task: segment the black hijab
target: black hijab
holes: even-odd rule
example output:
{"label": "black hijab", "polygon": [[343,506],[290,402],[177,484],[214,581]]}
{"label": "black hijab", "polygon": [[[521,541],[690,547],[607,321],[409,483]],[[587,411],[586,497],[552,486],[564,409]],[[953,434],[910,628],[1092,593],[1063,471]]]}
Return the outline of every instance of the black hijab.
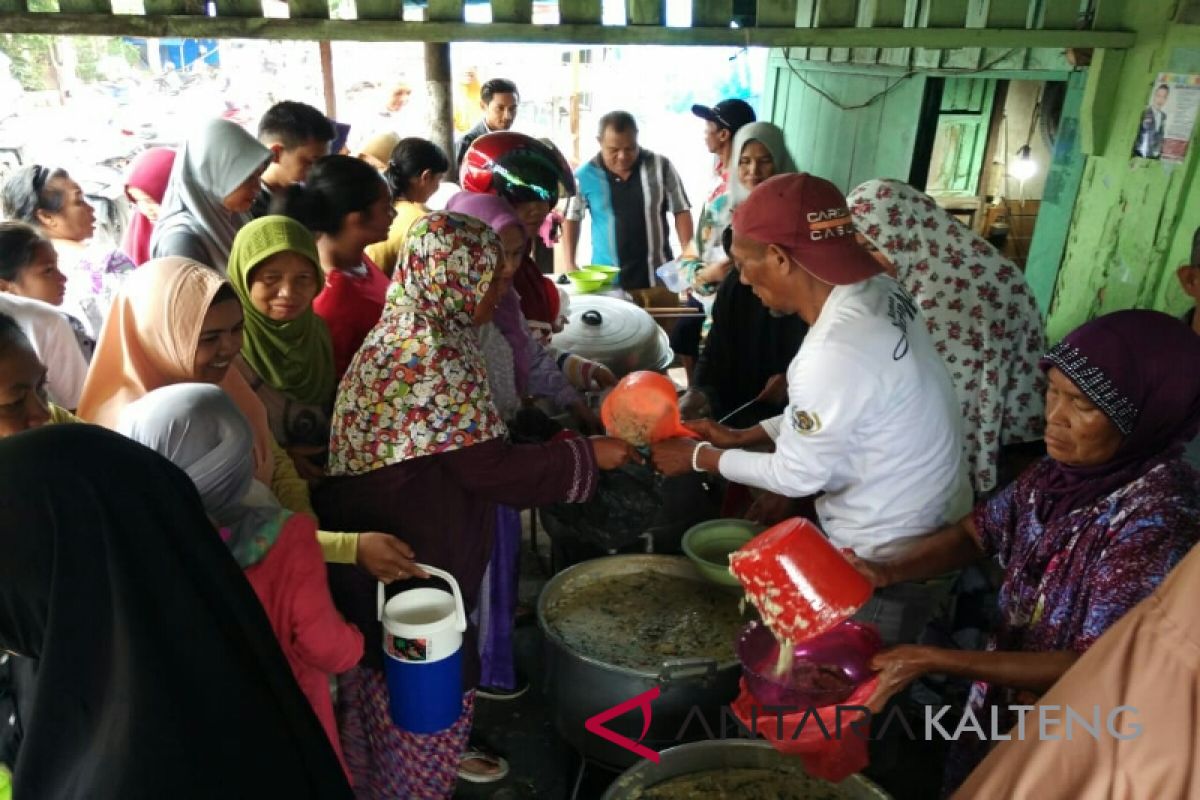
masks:
{"label": "black hijab", "polygon": [[351,792],[321,726],[295,682],[255,594],[205,516],[198,494],[184,473],[153,452],[105,429],[61,424],[0,440],[0,647],[37,660],[37,673],[14,778],[15,800],[254,797],[350,798]]}
{"label": "black hijab", "polygon": [[[786,372],[804,339],[809,326],[797,315],[775,316],[765,307],[749,286],[741,283],[738,270],[732,269],[719,286],[712,310],[712,326],[697,364],[693,381],[710,399],[715,417],[719,418],[732,412],[758,395],[770,377]],[[747,427],[782,412],[782,407],[759,402],[729,421],[735,427]]]}

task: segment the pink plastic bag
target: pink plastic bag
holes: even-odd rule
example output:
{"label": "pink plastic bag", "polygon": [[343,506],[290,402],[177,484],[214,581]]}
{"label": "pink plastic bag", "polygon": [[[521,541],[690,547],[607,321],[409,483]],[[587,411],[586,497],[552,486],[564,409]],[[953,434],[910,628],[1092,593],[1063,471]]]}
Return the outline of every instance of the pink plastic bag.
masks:
{"label": "pink plastic bag", "polygon": [[772,706],[765,707],[750,694],[743,680],[740,685],[741,691],[730,708],[747,729],[753,730],[764,738],[780,753],[801,757],[806,771],[814,777],[836,783],[864,769],[868,764],[869,720],[862,710],[878,684],[878,678],[873,678],[860,686],[843,702],[834,706],[801,709],[790,713],[781,713]]}

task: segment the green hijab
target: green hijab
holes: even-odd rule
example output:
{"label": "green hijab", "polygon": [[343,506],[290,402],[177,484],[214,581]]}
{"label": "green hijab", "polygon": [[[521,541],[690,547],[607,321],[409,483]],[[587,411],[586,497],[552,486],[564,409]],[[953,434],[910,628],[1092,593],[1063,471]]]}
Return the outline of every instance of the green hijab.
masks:
{"label": "green hijab", "polygon": [[272,387],[299,402],[327,407],[331,404],[336,387],[331,337],[323,320],[309,307],[297,319],[287,322],[274,321],[254,308],[250,295],[250,277],[253,270],[271,256],[288,251],[298,253],[311,261],[318,280],[318,293],[324,285],[324,276],[313,236],[303,225],[291,218],[272,215],[254,220],[240,229],[233,243],[228,263],[228,278],[244,309],[245,319],[244,338],[241,353],[246,362]]}

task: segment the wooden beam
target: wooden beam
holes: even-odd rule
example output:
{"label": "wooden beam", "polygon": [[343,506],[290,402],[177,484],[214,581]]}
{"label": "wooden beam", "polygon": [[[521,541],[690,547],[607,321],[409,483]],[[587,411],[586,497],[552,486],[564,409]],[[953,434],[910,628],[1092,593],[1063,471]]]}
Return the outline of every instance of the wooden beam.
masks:
{"label": "wooden beam", "polygon": [[[59,8],[61,12],[68,13],[79,13],[112,14],[112,9],[111,0],[59,0]],[[258,11],[261,15],[261,4]]]}
{"label": "wooden beam", "polygon": [[857,18],[857,0],[818,0],[815,21],[816,27],[827,28],[840,28],[855,27]]}
{"label": "wooden beam", "polygon": [[[1095,51],[1089,70],[1080,113],[1080,150],[1086,155],[1103,156],[1107,147],[1125,52],[1100,49]],[[1133,141],[1129,138],[1122,146],[1131,147]],[[1123,155],[1129,156],[1128,148]],[[1128,133],[1132,134],[1132,127]]]}
{"label": "wooden beam", "polygon": [[261,0],[215,0],[216,9],[219,16],[251,18],[261,17],[263,13],[263,6]]}
{"label": "wooden beam", "polygon": [[426,19],[435,22],[462,22],[464,18],[464,5],[463,0],[429,0]]}
{"label": "wooden beam", "polygon": [[906,0],[866,0],[863,5],[862,16],[862,24],[872,27],[904,27],[906,21],[908,4]]}
{"label": "wooden beam", "polygon": [[796,24],[797,0],[757,0],[756,13],[756,27],[792,27]]}
{"label": "wooden beam", "polygon": [[[649,25],[660,26],[665,23],[665,0],[626,0],[626,9],[628,24],[633,25]],[[769,0],[759,0],[760,5]]]}
{"label": "wooden beam", "polygon": [[1029,28],[1029,17],[1032,6],[1027,0],[989,0],[986,16],[986,27],[995,28]]}
{"label": "wooden beam", "polygon": [[336,118],[337,113],[336,98],[336,86],[333,69],[332,49],[330,41],[320,41],[318,45],[322,77],[325,111],[326,115],[332,120]]}
{"label": "wooden beam", "polygon": [[1127,0],[1097,0],[1094,10],[1094,14],[1092,22],[1093,27],[1097,29],[1115,29],[1123,24],[1127,4]]}
{"label": "wooden beam", "polygon": [[[921,26],[933,29],[940,28],[960,28],[964,26],[968,13],[970,0],[930,0],[923,8],[920,21]],[[1022,2],[1022,0],[1008,0],[1012,2]]]}
{"label": "wooden beam", "polygon": [[[56,35],[271,39],[287,40],[410,41],[441,41],[594,44],[641,44],[782,47],[912,47],[937,48],[985,47],[1061,49],[1065,47],[1123,49],[1133,47],[1137,35],[1128,31],[1073,30],[1069,31],[905,28],[901,29],[747,28],[686,28],[647,26],[559,25],[534,25],[497,22],[482,24],[401,21],[398,17],[384,21],[261,18],[257,19],[170,15],[112,15],[45,13],[30,14],[0,13],[0,33],[38,33]],[[180,0],[145,0],[148,4]],[[199,0],[181,0],[198,4]]]}
{"label": "wooden beam", "polygon": [[1074,28],[1079,17],[1080,11],[1080,0],[1042,0],[1042,18],[1038,27],[1049,29],[1070,29]]}
{"label": "wooden beam", "polygon": [[[206,15],[205,3],[201,0],[144,0],[145,15],[182,15],[202,17]],[[121,15],[115,15],[110,19],[119,19]],[[54,31],[45,31],[50,34]],[[120,34],[108,34],[112,35],[122,35]]]}
{"label": "wooden beam", "polygon": [[692,0],[692,20],[691,24],[693,28],[728,28],[732,19],[733,9],[733,0]]}
{"label": "wooden beam", "polygon": [[367,20],[376,21],[401,21],[403,17],[401,0],[356,0],[357,17],[361,21]]}
{"label": "wooden beam", "polygon": [[596,25],[600,24],[602,16],[602,8],[600,0],[559,0],[559,7],[561,24],[571,24]]}
{"label": "wooden beam", "polygon": [[289,16],[298,19],[328,19],[330,15],[329,11],[328,0],[288,0]]}
{"label": "wooden beam", "polygon": [[493,25],[497,23],[505,23],[528,24],[532,17],[532,0],[492,0]]}

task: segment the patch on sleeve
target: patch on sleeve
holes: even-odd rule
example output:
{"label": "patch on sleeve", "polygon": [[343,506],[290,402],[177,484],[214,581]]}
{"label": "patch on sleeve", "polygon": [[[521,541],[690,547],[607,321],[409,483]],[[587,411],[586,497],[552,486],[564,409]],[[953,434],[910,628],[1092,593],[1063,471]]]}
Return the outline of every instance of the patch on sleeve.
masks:
{"label": "patch on sleeve", "polygon": [[793,427],[798,434],[805,435],[810,435],[821,430],[822,424],[819,416],[815,413],[797,409],[792,411],[791,419]]}

